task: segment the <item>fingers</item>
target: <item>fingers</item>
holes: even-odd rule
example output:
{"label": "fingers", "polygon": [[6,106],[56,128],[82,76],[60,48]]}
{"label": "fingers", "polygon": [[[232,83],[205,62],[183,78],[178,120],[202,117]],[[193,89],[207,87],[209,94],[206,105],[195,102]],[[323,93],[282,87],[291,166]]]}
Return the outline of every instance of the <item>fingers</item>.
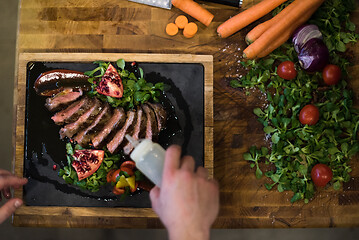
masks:
{"label": "fingers", "polygon": [[0,224],[3,222],[14,213],[16,209],[20,207],[23,203],[21,199],[15,198],[6,202],[0,209]]}
{"label": "fingers", "polygon": [[155,211],[157,210],[157,206],[160,193],[160,189],[156,186],[155,187],[151,189],[150,194],[150,198],[152,206],[152,207]]}
{"label": "fingers", "polygon": [[9,188],[4,188],[2,191],[3,196],[8,199],[12,198],[11,197],[11,193]]}
{"label": "fingers", "polygon": [[0,175],[0,190],[4,190],[6,188],[13,187],[18,188],[18,187],[23,185],[27,183],[27,179],[25,178],[20,178],[13,175]]}
{"label": "fingers", "polygon": [[195,162],[193,158],[194,157],[189,156],[185,156],[182,158],[182,162],[181,169],[192,172],[194,172],[195,166]]}
{"label": "fingers", "polygon": [[198,167],[196,172],[199,177],[206,179],[208,179],[208,170],[201,166],[199,167]]}
{"label": "fingers", "polygon": [[6,170],[2,169],[0,169],[0,175],[12,175],[12,173]]}
{"label": "fingers", "polygon": [[165,158],[163,174],[164,176],[169,173],[170,173],[179,168],[180,164],[181,151],[181,147],[177,145],[172,145],[167,149]]}

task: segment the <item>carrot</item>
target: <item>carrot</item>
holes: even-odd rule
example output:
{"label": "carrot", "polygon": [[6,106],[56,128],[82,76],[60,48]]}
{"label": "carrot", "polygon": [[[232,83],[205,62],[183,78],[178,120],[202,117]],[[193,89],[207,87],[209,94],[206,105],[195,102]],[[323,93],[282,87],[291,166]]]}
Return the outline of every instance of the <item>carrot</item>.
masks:
{"label": "carrot", "polygon": [[197,24],[193,23],[195,22],[191,22],[189,23],[184,27],[183,34],[186,38],[191,38],[197,33],[198,29]]}
{"label": "carrot", "polygon": [[252,43],[257,39],[267,30],[273,25],[288,15],[299,3],[298,1],[296,4],[291,4],[289,5],[285,8],[278,14],[271,19],[263,23],[258,25],[254,28],[247,34],[245,39],[248,45]]}
{"label": "carrot", "polygon": [[186,16],[182,15],[180,15],[175,19],[175,23],[179,29],[184,29],[184,27],[188,24],[188,20]]}
{"label": "carrot", "polygon": [[226,38],[245,27],[256,20],[262,17],[281,4],[288,0],[263,0],[263,1],[244,11],[229,19],[220,25],[217,29],[217,32],[221,38]]}
{"label": "carrot", "polygon": [[293,33],[298,27],[306,22],[316,10],[320,5],[316,6],[311,9],[301,18],[284,33],[278,38],[273,42],[264,50],[257,56],[257,58],[261,58],[266,56],[283,44],[291,37]]}
{"label": "carrot", "polygon": [[168,23],[165,30],[168,35],[173,36],[177,34],[178,32],[178,28],[176,24],[172,23]]}
{"label": "carrot", "polygon": [[193,17],[202,23],[207,26],[211,23],[214,17],[214,15],[212,14],[207,10],[202,7],[197,3],[192,0],[172,0],[173,5],[189,15]]}
{"label": "carrot", "polygon": [[287,17],[276,23],[265,32],[253,43],[246,48],[243,52],[244,57],[250,59],[256,58],[256,57],[278,38],[279,38],[281,34],[285,33],[287,29],[289,29],[293,25],[300,19],[308,12],[315,7],[315,11],[325,0],[295,0],[292,4],[299,2],[299,5],[292,11],[290,13]]}

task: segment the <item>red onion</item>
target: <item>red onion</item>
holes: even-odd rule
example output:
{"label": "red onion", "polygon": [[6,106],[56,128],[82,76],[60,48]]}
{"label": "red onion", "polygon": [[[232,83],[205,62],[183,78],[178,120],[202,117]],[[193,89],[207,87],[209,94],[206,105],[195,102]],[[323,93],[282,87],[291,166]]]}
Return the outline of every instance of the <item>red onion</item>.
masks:
{"label": "red onion", "polygon": [[305,44],[310,40],[314,38],[322,39],[322,35],[317,26],[312,24],[310,25],[302,25],[301,27],[297,28],[293,34],[293,37],[292,42],[294,45],[295,50],[298,54],[299,53]]}
{"label": "red onion", "polygon": [[313,38],[306,42],[306,43],[300,51],[298,58],[300,64],[302,68],[309,72],[321,71],[327,64],[329,61],[329,52],[327,47],[322,40],[317,38]]}

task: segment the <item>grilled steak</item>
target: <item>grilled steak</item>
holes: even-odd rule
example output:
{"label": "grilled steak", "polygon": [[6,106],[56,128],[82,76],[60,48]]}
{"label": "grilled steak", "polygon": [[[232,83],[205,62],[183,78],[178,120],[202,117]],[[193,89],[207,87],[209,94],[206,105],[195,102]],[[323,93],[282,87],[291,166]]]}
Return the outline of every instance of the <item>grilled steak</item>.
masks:
{"label": "grilled steak", "polygon": [[166,123],[167,117],[167,113],[163,107],[160,103],[148,103],[150,102],[146,103],[152,108],[155,114],[157,122],[158,130],[159,133],[164,127]]}
{"label": "grilled steak", "polygon": [[136,112],[132,110],[131,110],[127,112],[127,118],[125,123],[122,128],[118,131],[111,141],[107,144],[107,149],[112,153],[116,152],[116,151],[125,139],[125,135],[126,133],[131,134],[133,127],[131,127],[135,121],[136,116]]}
{"label": "grilled steak", "polygon": [[148,139],[155,139],[158,133],[158,129],[155,114],[151,108],[147,105],[145,104],[141,105],[141,106],[145,113],[146,117],[146,125],[145,138]]}
{"label": "grilled steak", "polygon": [[63,138],[66,136],[70,138],[80,130],[90,125],[92,121],[97,115],[99,112],[101,108],[101,103],[96,98],[95,100],[91,100],[91,107],[86,111],[74,122],[66,125],[62,128],[60,130],[60,137]]}
{"label": "grilled steak", "polygon": [[63,91],[57,94],[53,97],[49,98],[46,99],[46,102],[45,107],[50,111],[54,111],[60,109],[61,107],[69,104],[80,98],[83,95],[83,91],[80,89],[65,88]]}
{"label": "grilled steak", "polygon": [[98,148],[109,135],[111,132],[117,128],[117,126],[122,125],[123,122],[125,122],[126,115],[123,109],[121,108],[116,108],[114,111],[113,115],[108,122],[100,132],[92,139],[92,143],[95,148]]}
{"label": "grilled steak", "polygon": [[90,106],[90,99],[86,97],[83,98],[75,102],[68,107],[59,112],[58,112],[51,118],[57,125],[61,125],[64,123],[70,123],[75,121],[80,117],[83,112],[87,110]]}
{"label": "grilled steak", "polygon": [[[137,140],[144,137],[145,136],[146,124],[146,117],[143,111],[139,106],[137,112],[137,117],[136,122],[133,129],[132,138],[133,138],[136,140]],[[130,154],[130,153],[133,149],[132,143],[128,142],[123,149],[125,154]]]}
{"label": "grilled steak", "polygon": [[101,111],[96,117],[90,126],[89,126],[85,129],[81,131],[76,135],[74,139],[77,143],[83,147],[86,147],[89,143],[95,136],[97,133],[97,131],[102,130],[102,129],[106,123],[110,118],[111,114],[110,110],[110,106],[106,104],[102,109]]}

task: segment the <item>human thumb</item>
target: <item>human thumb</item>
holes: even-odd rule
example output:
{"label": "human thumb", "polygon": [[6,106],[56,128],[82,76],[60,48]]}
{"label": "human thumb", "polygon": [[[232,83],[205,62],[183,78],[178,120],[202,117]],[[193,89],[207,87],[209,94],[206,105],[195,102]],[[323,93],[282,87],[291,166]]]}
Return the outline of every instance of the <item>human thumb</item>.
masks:
{"label": "human thumb", "polygon": [[0,208],[0,224],[3,222],[14,213],[16,209],[20,207],[23,203],[21,199],[14,198],[9,200]]}

